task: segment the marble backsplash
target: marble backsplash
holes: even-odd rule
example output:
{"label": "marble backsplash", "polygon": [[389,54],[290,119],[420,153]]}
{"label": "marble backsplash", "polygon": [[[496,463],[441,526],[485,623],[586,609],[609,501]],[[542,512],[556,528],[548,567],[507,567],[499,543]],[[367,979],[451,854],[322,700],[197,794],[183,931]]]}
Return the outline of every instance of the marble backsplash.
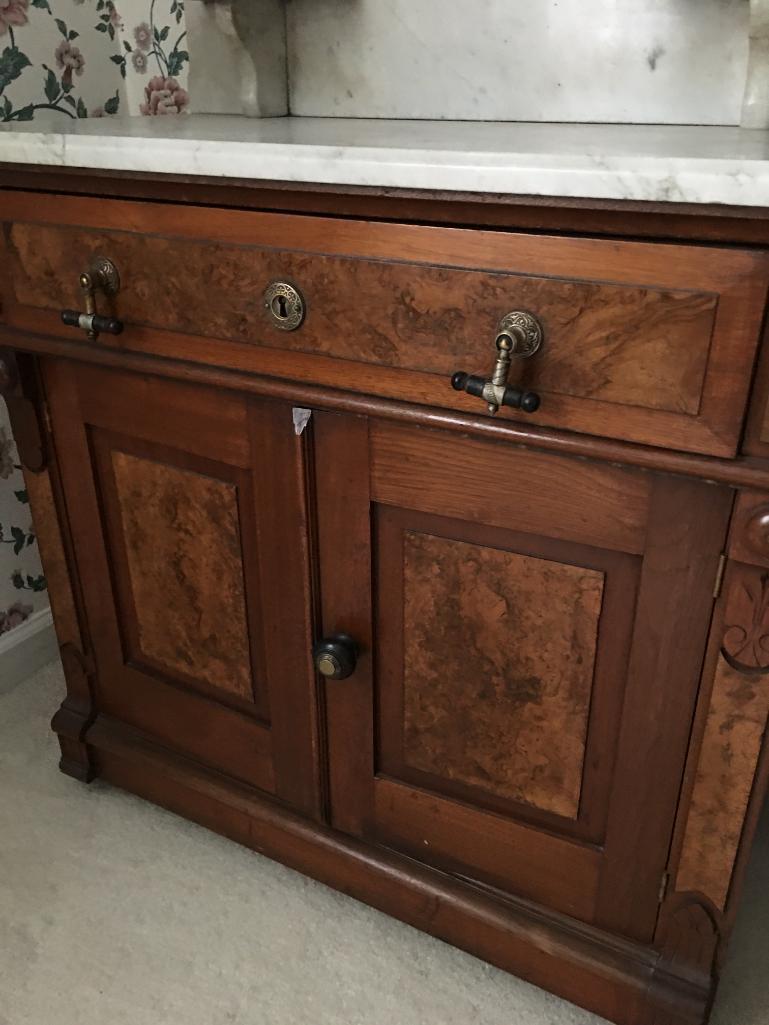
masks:
{"label": "marble backsplash", "polygon": [[[688,124],[739,124],[748,57],[750,0],[454,0],[306,0],[285,0],[290,111],[295,115],[378,118],[617,122]],[[217,109],[217,93],[236,64],[212,40],[211,2],[188,0],[195,13],[188,38],[184,0],[0,0],[0,120],[29,120],[39,110],[52,108],[71,118],[119,113],[146,115]],[[242,23],[250,19],[252,54],[259,49],[253,40],[278,38],[275,21],[284,17],[279,0],[227,0]],[[188,92],[189,52],[193,54],[192,87]]]}
{"label": "marble backsplash", "polygon": [[289,0],[287,6],[291,113],[319,116],[654,123],[739,124],[748,53],[749,0],[454,0],[307,0]]}

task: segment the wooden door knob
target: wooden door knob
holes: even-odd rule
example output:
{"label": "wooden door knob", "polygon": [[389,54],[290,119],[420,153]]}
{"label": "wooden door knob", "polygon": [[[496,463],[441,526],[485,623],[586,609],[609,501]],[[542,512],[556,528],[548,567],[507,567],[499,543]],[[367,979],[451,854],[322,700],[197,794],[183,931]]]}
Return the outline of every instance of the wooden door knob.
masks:
{"label": "wooden door knob", "polygon": [[357,661],[357,647],[354,641],[348,635],[336,634],[320,640],[313,646],[313,657],[316,670],[324,677],[328,679],[345,679],[354,673]]}

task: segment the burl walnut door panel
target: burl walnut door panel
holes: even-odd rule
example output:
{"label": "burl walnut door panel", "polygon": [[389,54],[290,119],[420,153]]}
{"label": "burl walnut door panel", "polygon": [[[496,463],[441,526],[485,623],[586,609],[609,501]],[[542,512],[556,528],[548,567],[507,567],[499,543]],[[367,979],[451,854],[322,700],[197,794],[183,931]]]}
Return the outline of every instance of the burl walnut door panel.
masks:
{"label": "burl walnut door panel", "polygon": [[318,521],[323,630],[351,634],[360,644],[358,668],[348,680],[326,682],[332,823],[342,830],[411,854],[431,864],[637,938],[648,939],[653,930],[711,612],[713,584],[731,505],[730,490],[683,479],[646,474],[433,432],[329,414],[315,414]]}
{"label": "burl walnut door panel", "polygon": [[158,379],[54,362],[44,368],[54,428],[97,665],[98,711],[133,726],[166,745],[312,812],[319,806],[315,750],[314,676],[308,655],[310,640],[303,442],[294,435],[290,406]]}

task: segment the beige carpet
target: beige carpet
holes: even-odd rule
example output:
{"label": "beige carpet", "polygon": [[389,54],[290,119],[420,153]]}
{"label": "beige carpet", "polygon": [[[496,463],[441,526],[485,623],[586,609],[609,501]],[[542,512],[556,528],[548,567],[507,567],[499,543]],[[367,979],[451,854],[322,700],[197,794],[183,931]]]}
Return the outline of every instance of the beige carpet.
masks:
{"label": "beige carpet", "polygon": [[[138,799],[98,782],[87,788],[57,773],[57,748],[47,724],[64,690],[58,665],[52,665],[0,698],[0,1025],[456,1025],[598,1025],[600,1020],[362,905]],[[769,1025],[769,842],[765,841],[753,867],[751,888],[714,1019],[715,1025]]]}

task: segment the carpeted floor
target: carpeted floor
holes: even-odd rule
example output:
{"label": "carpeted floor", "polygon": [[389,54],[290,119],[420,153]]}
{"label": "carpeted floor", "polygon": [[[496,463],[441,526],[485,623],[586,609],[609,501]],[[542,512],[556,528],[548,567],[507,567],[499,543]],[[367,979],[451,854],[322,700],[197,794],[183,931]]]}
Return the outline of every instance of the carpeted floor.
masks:
{"label": "carpeted floor", "polygon": [[[57,773],[57,747],[47,724],[64,691],[59,666],[51,665],[0,698],[0,1025],[457,1025],[598,1025],[599,1019],[196,826],[100,782],[85,787]],[[750,887],[713,1025],[769,1025],[769,838],[765,832],[752,868]]]}

